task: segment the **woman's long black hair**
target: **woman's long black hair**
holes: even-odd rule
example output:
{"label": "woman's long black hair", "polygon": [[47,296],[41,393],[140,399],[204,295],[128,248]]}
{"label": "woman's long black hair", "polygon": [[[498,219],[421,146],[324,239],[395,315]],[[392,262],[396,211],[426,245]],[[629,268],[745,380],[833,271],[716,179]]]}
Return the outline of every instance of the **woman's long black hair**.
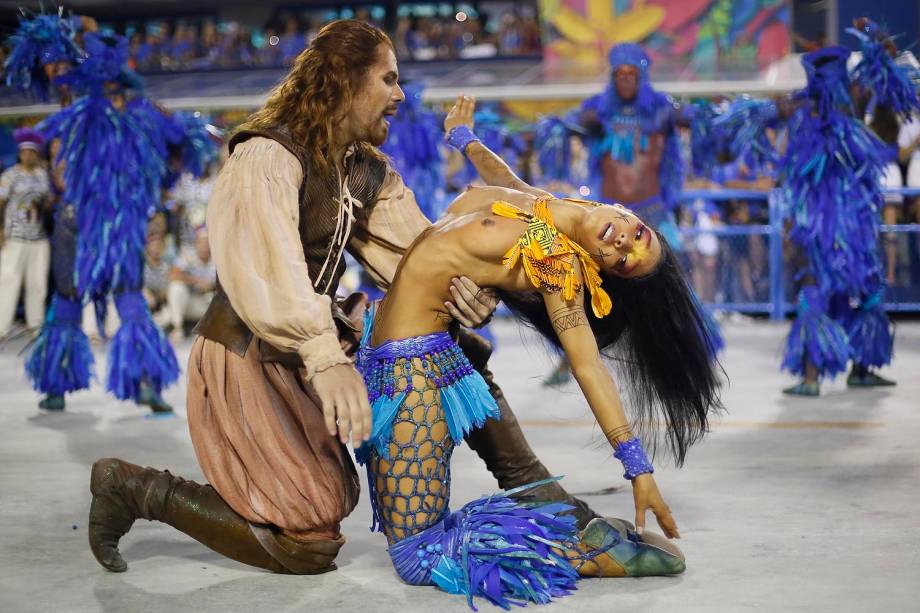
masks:
{"label": "woman's long black hair", "polygon": [[[709,416],[723,408],[719,396],[721,367],[715,356],[722,342],[688,283],[676,255],[660,235],[661,261],[654,271],[647,276],[630,279],[602,274],[602,286],[612,298],[614,310],[604,318],[597,318],[587,303],[585,311],[602,356],[617,360],[621,376],[617,386],[625,393],[632,426],[653,454],[659,440],[659,425],[663,420],[666,426],[664,440],[678,465],[682,465],[688,447],[707,433]],[[536,330],[557,347],[561,346],[546,310],[542,297],[537,292],[519,293],[499,291],[499,296],[518,319]]]}

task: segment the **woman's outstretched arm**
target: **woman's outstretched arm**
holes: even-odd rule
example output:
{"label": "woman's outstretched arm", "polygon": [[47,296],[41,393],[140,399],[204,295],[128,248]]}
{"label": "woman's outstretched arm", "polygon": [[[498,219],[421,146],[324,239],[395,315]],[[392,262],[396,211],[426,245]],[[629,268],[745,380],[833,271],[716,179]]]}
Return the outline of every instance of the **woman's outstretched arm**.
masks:
{"label": "woman's outstretched arm", "polygon": [[[494,152],[479,141],[475,141],[467,145],[464,151],[465,155],[473,164],[483,181],[488,185],[503,187],[535,195],[539,197],[553,197],[550,193],[530,185],[517,176],[511,168]],[[445,132],[449,133],[454,127],[465,126],[472,130],[474,126],[475,99],[467,96],[460,96],[448,113],[444,124]]]}
{"label": "woman's outstretched arm", "polygon": [[[569,361],[573,373],[603,433],[613,448],[633,437],[616,385],[610,372],[601,360],[596,341],[585,312],[584,284],[572,301],[565,300],[561,292],[543,292],[543,298],[552,325]],[[634,478],[632,482],[636,512],[636,524],[641,534],[645,524],[645,511],[650,508],[655,515],[661,528],[669,538],[679,538],[678,529],[669,509],[662,498],[652,474],[646,473]],[[582,273],[578,267],[579,278]]]}

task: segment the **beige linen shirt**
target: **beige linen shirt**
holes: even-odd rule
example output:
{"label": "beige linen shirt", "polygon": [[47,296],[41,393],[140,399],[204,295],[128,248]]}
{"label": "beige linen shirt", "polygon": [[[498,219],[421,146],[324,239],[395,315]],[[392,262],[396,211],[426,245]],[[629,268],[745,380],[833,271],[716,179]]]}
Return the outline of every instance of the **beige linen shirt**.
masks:
{"label": "beige linen shirt", "polygon": [[[298,353],[305,363],[308,377],[337,364],[350,362],[340,347],[332,317],[330,297],[316,292],[309,276],[298,229],[299,215],[298,195],[302,180],[302,169],[298,160],[280,144],[270,139],[255,136],[237,146],[219,175],[210,198],[207,213],[208,234],[220,281],[235,311],[256,336],[281,349]],[[348,249],[365,267],[378,284],[386,288],[392,280],[401,257],[412,242],[430,223],[420,211],[413,195],[395,170],[388,168],[384,183],[367,221],[356,226]]]}

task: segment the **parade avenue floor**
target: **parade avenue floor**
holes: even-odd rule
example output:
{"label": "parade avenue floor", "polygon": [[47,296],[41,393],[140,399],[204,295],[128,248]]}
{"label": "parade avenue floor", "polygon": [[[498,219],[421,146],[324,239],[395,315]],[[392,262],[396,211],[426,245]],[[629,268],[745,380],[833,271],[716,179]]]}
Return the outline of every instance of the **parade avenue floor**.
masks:
{"label": "parade avenue floor", "polygon": [[[674,578],[584,580],[576,593],[540,610],[629,613],[918,611],[920,591],[920,324],[899,324],[894,364],[881,373],[899,382],[894,389],[848,391],[842,378],[824,385],[819,399],[785,398],[779,391],[795,380],[777,372],[787,324],[735,323],[724,325],[728,347],[722,358],[730,382],[724,395],[728,412],[714,423],[712,433],[692,450],[682,470],[659,461],[656,480],[680,527],[689,570]],[[0,612],[244,612],[381,611],[389,613],[468,611],[465,599],[428,588],[400,584],[391,566],[382,535],[369,532],[370,508],[364,488],[360,505],[342,526],[348,540],[338,559],[338,571],[318,576],[277,576],[227,560],[166,525],[139,520],[120,548],[130,567],[125,574],[107,573],[95,562],[86,543],[90,466],[97,458],[115,456],[203,481],[188,436],[184,405],[184,381],[164,393],[177,409],[176,417],[151,419],[145,410],[105,395],[101,386],[69,397],[64,414],[41,413],[23,373],[20,342],[11,342],[0,353]],[[563,484],[603,514],[633,519],[632,494],[575,383],[547,390],[539,382],[552,369],[552,355],[532,336],[506,320],[493,324],[499,347],[491,363],[534,449],[551,471],[564,476]],[[452,508],[497,488],[480,460],[464,446],[454,454]],[[481,612],[496,610],[484,600],[475,602]],[[191,342],[177,349],[183,365]],[[96,372],[105,372],[101,350]]]}

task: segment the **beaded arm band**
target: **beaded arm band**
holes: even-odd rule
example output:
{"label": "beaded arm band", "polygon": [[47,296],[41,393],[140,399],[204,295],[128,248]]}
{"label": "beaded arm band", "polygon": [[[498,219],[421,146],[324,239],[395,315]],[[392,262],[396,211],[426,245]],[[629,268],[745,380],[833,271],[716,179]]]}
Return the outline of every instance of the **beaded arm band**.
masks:
{"label": "beaded arm band", "polygon": [[460,152],[465,154],[465,150],[470,143],[475,142],[480,142],[480,140],[472,131],[468,126],[463,125],[459,125],[450,130],[446,137],[447,144],[459,150]]}
{"label": "beaded arm band", "polygon": [[648,458],[639,438],[633,437],[617,445],[614,452],[614,457],[621,461],[625,469],[624,478],[632,480],[641,474],[649,473],[653,473],[654,469]]}

